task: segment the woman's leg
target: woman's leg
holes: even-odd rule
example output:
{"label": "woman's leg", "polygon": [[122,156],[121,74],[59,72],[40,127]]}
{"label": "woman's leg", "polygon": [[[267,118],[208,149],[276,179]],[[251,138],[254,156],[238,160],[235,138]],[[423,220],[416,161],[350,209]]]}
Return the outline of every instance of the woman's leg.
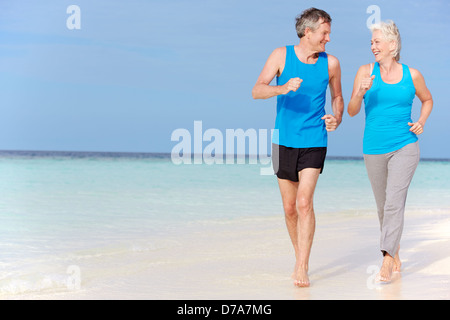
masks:
{"label": "woman's leg", "polygon": [[404,223],[404,213],[408,189],[419,161],[420,155],[418,142],[409,144],[401,149],[394,152],[389,155],[388,170],[388,174],[386,188],[386,199],[384,209],[384,214],[381,235],[381,250],[385,253],[387,253],[394,258],[398,250]]}
{"label": "woman's leg", "polygon": [[379,276],[379,280],[384,281],[390,281],[393,270],[400,271],[401,262],[398,255],[400,239],[402,234],[404,221],[404,214],[407,192],[411,181],[420,158],[420,154],[418,142],[408,145],[401,149],[387,154],[377,155],[364,155],[367,170],[374,194],[377,205],[381,231],[380,246],[384,256],[383,264]]}
{"label": "woman's leg", "polygon": [[365,164],[368,175],[372,188],[377,207],[377,209],[380,225],[380,231],[383,224],[384,212],[384,208],[386,200],[387,170],[387,158],[385,154],[381,154],[379,155],[364,155]]}

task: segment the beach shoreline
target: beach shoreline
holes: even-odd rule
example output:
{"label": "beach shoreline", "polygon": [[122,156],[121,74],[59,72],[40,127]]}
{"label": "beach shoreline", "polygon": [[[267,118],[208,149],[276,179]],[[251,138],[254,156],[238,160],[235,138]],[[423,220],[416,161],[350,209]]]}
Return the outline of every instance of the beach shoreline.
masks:
{"label": "beach shoreline", "polygon": [[317,225],[310,263],[311,288],[295,288],[290,277],[294,265],[293,254],[282,216],[193,222],[177,236],[171,235],[164,246],[154,250],[135,250],[126,256],[105,258],[90,266],[79,261],[81,280],[79,288],[70,290],[66,288],[18,294],[2,295],[1,299],[71,300],[86,299],[108,299],[119,300],[134,299],[157,300],[361,300],[417,299],[430,300],[450,300],[450,210],[407,212],[401,245],[402,273],[394,275],[393,283],[385,285],[375,283],[374,278],[382,260],[378,247],[379,233],[377,217],[371,214],[353,214],[337,213],[316,215]]}

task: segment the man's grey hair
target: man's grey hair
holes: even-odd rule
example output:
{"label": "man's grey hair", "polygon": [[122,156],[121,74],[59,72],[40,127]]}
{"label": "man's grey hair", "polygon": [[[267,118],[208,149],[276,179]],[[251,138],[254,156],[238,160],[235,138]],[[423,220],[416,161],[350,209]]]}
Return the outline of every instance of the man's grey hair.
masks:
{"label": "man's grey hair", "polygon": [[305,34],[306,27],[313,31],[317,30],[321,23],[331,23],[332,19],[328,13],[322,10],[315,8],[309,8],[296,17],[296,29],[298,37],[302,38]]}

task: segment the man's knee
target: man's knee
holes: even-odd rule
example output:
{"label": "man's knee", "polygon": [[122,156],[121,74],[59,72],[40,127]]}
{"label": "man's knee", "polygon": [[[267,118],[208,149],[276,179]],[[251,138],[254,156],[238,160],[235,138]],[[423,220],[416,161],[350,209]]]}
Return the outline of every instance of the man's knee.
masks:
{"label": "man's knee", "polygon": [[297,217],[297,210],[295,201],[290,201],[292,202],[287,202],[283,204],[285,215],[289,217]]}
{"label": "man's knee", "polygon": [[304,197],[298,197],[296,203],[296,209],[299,215],[302,216],[306,216],[312,214],[313,210],[313,203],[312,199]]}

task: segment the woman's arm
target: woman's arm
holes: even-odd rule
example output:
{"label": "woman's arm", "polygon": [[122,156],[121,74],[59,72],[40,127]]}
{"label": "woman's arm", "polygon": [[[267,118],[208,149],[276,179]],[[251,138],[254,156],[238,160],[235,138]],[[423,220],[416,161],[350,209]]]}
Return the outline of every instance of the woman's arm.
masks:
{"label": "woman's arm", "polygon": [[355,77],[352,94],[347,110],[350,116],[352,117],[356,115],[360,112],[361,108],[362,101],[365,94],[371,87],[375,76],[370,76],[370,64],[360,66]]}
{"label": "woman's arm", "polygon": [[414,123],[407,123],[411,126],[410,130],[417,135],[423,133],[423,128],[433,108],[433,101],[432,96],[425,83],[423,75],[416,69],[410,68],[410,71],[416,91],[416,95],[422,103],[421,111],[420,116],[418,121]]}

